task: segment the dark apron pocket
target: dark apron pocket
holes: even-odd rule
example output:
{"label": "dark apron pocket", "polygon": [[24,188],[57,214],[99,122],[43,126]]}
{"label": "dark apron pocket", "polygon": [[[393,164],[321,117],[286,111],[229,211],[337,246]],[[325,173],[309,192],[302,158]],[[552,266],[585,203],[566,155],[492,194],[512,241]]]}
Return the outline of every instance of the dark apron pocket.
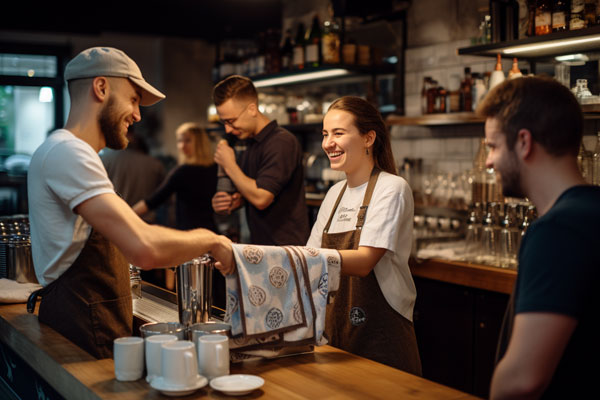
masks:
{"label": "dark apron pocket", "polygon": [[89,305],[90,309],[90,316],[95,342],[97,346],[107,346],[112,347],[112,343],[115,338],[132,335],[132,327],[133,323],[132,314],[132,297],[129,295],[117,299],[92,303]]}

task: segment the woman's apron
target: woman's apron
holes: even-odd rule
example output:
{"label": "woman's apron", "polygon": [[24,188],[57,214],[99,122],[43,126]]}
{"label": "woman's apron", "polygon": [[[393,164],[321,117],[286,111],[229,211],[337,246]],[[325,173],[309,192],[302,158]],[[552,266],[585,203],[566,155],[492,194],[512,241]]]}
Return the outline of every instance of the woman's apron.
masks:
{"label": "woman's apron", "polygon": [[[325,333],[331,345],[361,356],[405,371],[417,375],[421,375],[421,364],[413,324],[390,306],[382,293],[373,270],[365,278],[341,275],[339,288],[332,304],[327,305]],[[374,168],[371,174],[363,201],[358,214],[356,230],[338,233],[327,233],[346,188],[342,188],[323,232],[321,247],[340,250],[351,249],[358,249],[361,232],[366,216],[367,209],[380,171]]]}
{"label": "woman's apron", "polygon": [[71,266],[57,279],[37,293],[32,294],[28,307],[32,313],[37,295],[41,295],[42,299],[39,310],[39,321],[46,324],[97,358],[109,358],[113,356],[113,340],[118,337],[132,335],[133,314],[128,263],[120,251],[99,233],[92,229],[90,236],[80,254]]}

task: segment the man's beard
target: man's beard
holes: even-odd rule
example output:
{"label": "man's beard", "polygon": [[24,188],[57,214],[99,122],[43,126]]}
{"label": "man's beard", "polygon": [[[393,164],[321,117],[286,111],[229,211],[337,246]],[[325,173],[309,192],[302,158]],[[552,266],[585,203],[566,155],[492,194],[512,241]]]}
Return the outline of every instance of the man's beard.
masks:
{"label": "man's beard", "polygon": [[518,160],[515,154],[511,152],[511,156],[507,163],[507,167],[504,171],[500,172],[503,196],[508,197],[524,198],[526,197],[521,187],[520,178],[520,173],[518,165]]}
{"label": "man's beard", "polygon": [[120,150],[126,148],[128,144],[128,140],[125,135],[121,134],[121,119],[117,116],[114,98],[111,96],[104,107],[100,112],[98,119],[101,131],[104,135],[106,143],[106,147],[116,150]]}

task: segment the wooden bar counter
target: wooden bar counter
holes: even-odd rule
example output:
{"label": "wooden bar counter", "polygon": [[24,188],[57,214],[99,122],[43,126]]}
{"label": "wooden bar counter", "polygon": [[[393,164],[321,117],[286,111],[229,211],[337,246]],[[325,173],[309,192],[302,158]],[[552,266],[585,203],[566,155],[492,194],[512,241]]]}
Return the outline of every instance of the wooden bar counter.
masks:
{"label": "wooden bar counter", "polygon": [[418,261],[414,259],[410,260],[409,265],[413,276],[437,280],[443,282],[506,294],[511,294],[514,286],[517,274],[516,270],[456,261],[451,261],[436,258]]}
{"label": "wooden bar counter", "polygon": [[[314,353],[297,355],[271,360],[249,361],[231,365],[231,373],[241,373],[259,375],[265,380],[264,386],[241,398],[282,399],[350,398],[407,399],[475,399],[476,397],[401,371],[328,346],[316,347]],[[0,305],[0,340],[24,360],[51,386],[62,396],[68,399],[156,399],[168,398],[150,387],[143,379],[133,382],[120,382],[115,379],[113,359],[97,360],[47,326],[38,322],[37,315],[27,314],[25,304]],[[229,397],[206,386],[185,399],[215,398],[221,399]]]}

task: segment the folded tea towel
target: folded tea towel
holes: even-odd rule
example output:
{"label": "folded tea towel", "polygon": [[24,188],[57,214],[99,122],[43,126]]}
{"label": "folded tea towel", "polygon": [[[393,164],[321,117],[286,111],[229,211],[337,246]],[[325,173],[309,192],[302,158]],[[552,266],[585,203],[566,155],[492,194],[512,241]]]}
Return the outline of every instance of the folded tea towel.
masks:
{"label": "folded tea towel", "polygon": [[34,283],[19,283],[13,280],[2,278],[0,278],[0,303],[26,303],[31,293],[36,290],[42,288],[42,286],[38,284]]}
{"label": "folded tea towel", "polygon": [[238,270],[226,279],[228,301],[225,320],[231,324],[233,339],[230,346],[234,349],[254,350],[300,344],[325,344],[326,340],[322,337],[324,328],[326,306],[329,295],[339,287],[341,259],[338,251],[334,249],[319,249],[296,246],[266,246],[233,244],[233,250]]}

